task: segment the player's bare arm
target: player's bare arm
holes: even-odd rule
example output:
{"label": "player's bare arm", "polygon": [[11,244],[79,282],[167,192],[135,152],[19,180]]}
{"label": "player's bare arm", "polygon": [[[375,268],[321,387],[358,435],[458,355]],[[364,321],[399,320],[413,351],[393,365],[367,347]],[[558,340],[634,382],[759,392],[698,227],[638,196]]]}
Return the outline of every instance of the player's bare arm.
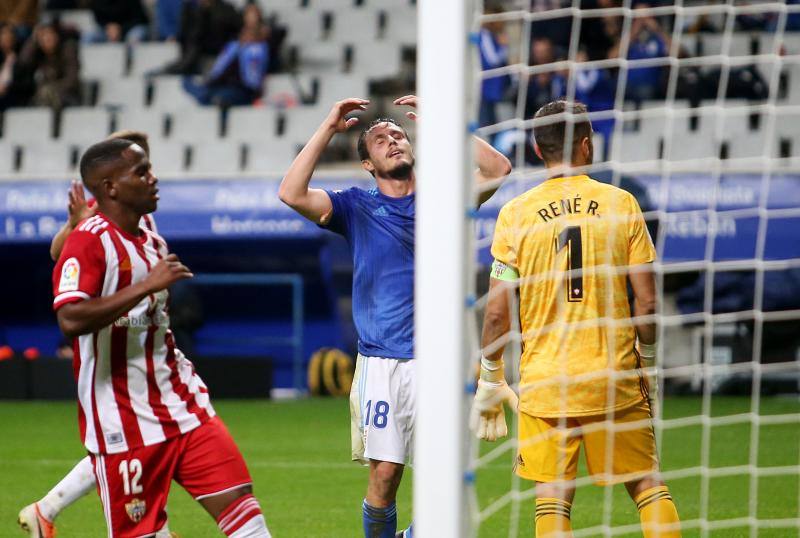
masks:
{"label": "player's bare arm", "polygon": [[509,294],[513,289],[513,283],[491,277],[490,282],[489,297],[485,311],[481,343],[482,353],[480,375],[471,413],[470,426],[479,439],[490,441],[505,437],[508,433],[503,406],[504,401],[513,411],[518,408],[518,397],[505,381],[503,354],[505,346],[503,339],[507,336],[510,326],[510,305]]}
{"label": "player's bare arm", "polygon": [[295,159],[281,182],[278,194],[280,199],[294,210],[315,223],[326,224],[330,219],[333,209],[332,203],[327,193],[321,189],[309,188],[311,177],[323,152],[335,134],[343,132],[357,124],[358,118],[345,118],[352,112],[365,110],[370,101],[358,98],[348,98],[334,104],[328,116]]}
{"label": "player's bare arm", "polygon": [[656,341],[656,329],[655,322],[647,318],[655,314],[657,302],[655,279],[651,263],[632,266],[630,269],[629,278],[634,295],[633,316],[639,342],[651,346]]}
{"label": "player's bare arm", "polygon": [[94,332],[111,324],[149,295],[162,291],[176,282],[193,276],[189,269],[181,263],[175,254],[171,254],[157,263],[145,279],[137,283],[127,287],[112,295],[103,297],[98,297],[75,303],[70,303],[63,306],[56,312],[59,326],[64,335],[68,337],[73,337]]}
{"label": "player's bare arm", "polygon": [[[478,199],[479,205],[489,199],[499,187],[502,179],[510,173],[512,168],[511,162],[501,153],[479,137],[473,136],[474,150],[475,157],[478,167],[475,172],[475,179],[477,186],[482,187]],[[414,95],[406,95],[395,100],[394,104],[400,106],[408,106],[416,110],[418,103],[418,98]],[[406,111],[406,116],[413,121],[417,120],[419,115],[414,111]],[[496,182],[490,186],[484,184]]]}
{"label": "player's bare arm", "polygon": [[83,186],[79,181],[72,181],[68,194],[68,219],[51,241],[50,252],[51,257],[54,261],[58,260],[66,240],[68,236],[81,221],[94,215],[97,210],[97,206],[90,207],[87,202],[85,196]]}
{"label": "player's bare arm", "polygon": [[490,361],[498,361],[502,358],[505,345],[498,345],[499,340],[507,335],[510,327],[510,307],[509,294],[513,288],[508,282],[494,278],[490,278],[487,304],[485,309],[481,343],[484,357]]}

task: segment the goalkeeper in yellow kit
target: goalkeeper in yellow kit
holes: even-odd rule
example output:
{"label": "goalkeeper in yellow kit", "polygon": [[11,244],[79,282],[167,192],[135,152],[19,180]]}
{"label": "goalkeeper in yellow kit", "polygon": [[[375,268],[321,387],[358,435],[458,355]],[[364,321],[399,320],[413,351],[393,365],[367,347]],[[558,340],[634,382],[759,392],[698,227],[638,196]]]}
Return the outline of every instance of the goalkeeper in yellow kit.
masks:
{"label": "goalkeeper in yellow kit", "polygon": [[[655,399],[655,376],[648,380],[646,374],[654,372],[656,330],[652,317],[657,299],[651,266],[656,254],[637,201],[629,192],[574,172],[593,162],[592,131],[585,105],[558,100],[542,107],[535,116],[535,149],[552,175],[547,181],[508,202],[500,211],[492,245],[493,263],[482,337],[481,375],[473,409],[473,426],[482,439],[493,440],[507,433],[501,401],[513,402],[514,397],[503,376],[503,340],[510,328],[510,291],[518,287],[523,348],[520,369],[518,476],[537,482],[535,523],[537,537],[571,536],[570,511],[574,496],[579,450],[583,444],[589,475],[600,485],[624,483],[638,509],[645,538],[680,537],[679,517],[667,488],[659,477],[659,465],[652,425],[651,401]],[[626,284],[630,282],[635,300],[632,320]]]}

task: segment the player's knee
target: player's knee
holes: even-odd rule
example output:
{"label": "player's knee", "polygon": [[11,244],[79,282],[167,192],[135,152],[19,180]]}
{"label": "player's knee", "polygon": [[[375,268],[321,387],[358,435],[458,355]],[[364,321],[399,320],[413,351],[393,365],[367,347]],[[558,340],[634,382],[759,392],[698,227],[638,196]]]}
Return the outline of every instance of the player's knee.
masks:
{"label": "player's knee", "polygon": [[656,475],[649,475],[640,479],[633,480],[625,483],[625,486],[631,498],[635,499],[643,492],[649,489],[665,485],[663,481]]}
{"label": "player's knee", "polygon": [[389,501],[393,500],[400,482],[403,471],[403,465],[390,462],[375,462],[370,474],[371,490],[382,500]]}

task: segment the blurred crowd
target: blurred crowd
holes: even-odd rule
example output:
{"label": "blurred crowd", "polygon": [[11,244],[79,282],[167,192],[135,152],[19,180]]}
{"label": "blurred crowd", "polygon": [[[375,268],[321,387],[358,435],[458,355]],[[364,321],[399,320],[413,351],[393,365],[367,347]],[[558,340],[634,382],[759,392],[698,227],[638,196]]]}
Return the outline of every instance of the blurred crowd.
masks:
{"label": "blurred crowd", "polygon": [[[251,104],[260,97],[265,75],[280,69],[280,51],[287,30],[273,19],[267,19],[255,2],[248,3],[241,11],[225,0],[48,0],[42,4],[39,0],[0,0],[0,110],[18,106],[46,106],[56,109],[88,102],[83,93],[79,49],[80,43],[136,43],[144,41],[169,41],[179,43],[180,55],[178,60],[152,73],[186,76],[184,87],[201,103],[225,106]],[[82,31],[62,18],[59,13],[74,9],[91,10],[95,28]]]}
{"label": "blurred crowd", "polygon": [[[573,81],[568,66],[562,62],[570,59],[574,24],[573,17],[548,18],[530,23],[528,63],[531,67],[541,66],[523,80],[515,75],[484,76],[479,117],[481,127],[497,123],[499,104],[507,103],[516,107],[524,102],[524,118],[531,118],[538,108],[550,101],[574,93],[575,98],[586,104],[590,112],[614,110],[618,89],[624,92],[623,101],[637,108],[645,101],[665,98],[671,70],[665,65],[640,66],[627,69],[621,82],[620,68],[598,68],[584,62],[619,58],[624,54],[627,60],[645,60],[668,57],[673,49],[674,16],[652,16],[643,12],[630,18],[627,28],[623,16],[581,17],[577,46],[573,59],[580,64],[572,71]],[[719,89],[721,69],[717,67],[681,66],[677,73],[674,99],[686,99],[695,105],[704,99],[716,99]],[[507,23],[500,20],[486,21],[480,31],[479,46],[482,69],[487,70],[501,68],[509,64],[510,49]],[[756,65],[733,66],[728,75],[727,97],[755,100],[767,98],[768,87]],[[778,12],[737,15],[733,23],[733,31],[762,32],[774,31],[779,23]],[[486,8],[485,14],[498,14],[509,9],[526,8],[533,12],[573,7],[573,0],[526,0],[522,2],[499,2]],[[708,15],[691,15],[682,18],[681,35],[723,33],[727,24]],[[493,136],[493,143],[510,156],[515,153],[517,143],[523,141],[521,136]],[[581,8],[586,10],[623,7],[623,0],[581,0]],[[606,149],[615,125],[612,118],[593,121],[594,130],[606,139]],[[673,1],[633,2],[634,11],[674,4]],[[784,31],[800,31],[800,14],[791,14],[786,19]],[[676,48],[679,58],[690,57],[697,52],[681,45]],[[525,160],[536,165],[538,158],[528,148]],[[517,51],[520,61],[524,62],[525,52]],[[799,4],[800,0],[785,0],[789,4]],[[625,34],[630,38],[624,44],[621,40]]]}

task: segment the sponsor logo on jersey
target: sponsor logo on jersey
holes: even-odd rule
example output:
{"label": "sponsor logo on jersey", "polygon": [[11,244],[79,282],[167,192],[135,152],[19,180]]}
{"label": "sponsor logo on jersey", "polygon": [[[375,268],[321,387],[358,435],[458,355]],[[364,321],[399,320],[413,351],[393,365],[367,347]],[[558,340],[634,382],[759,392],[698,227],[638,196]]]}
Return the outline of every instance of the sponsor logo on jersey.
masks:
{"label": "sponsor logo on jersey", "polygon": [[384,217],[390,215],[385,207],[386,206],[380,206],[372,212],[374,215]]}
{"label": "sponsor logo on jersey", "polygon": [[146,510],[146,502],[135,498],[130,502],[125,504],[125,508],[128,515],[132,522],[137,523],[141,521],[145,514]]}
{"label": "sponsor logo on jersey", "polygon": [[122,433],[118,432],[107,433],[106,438],[107,441],[110,445],[122,443],[123,441],[123,437]]}
{"label": "sponsor logo on jersey", "polygon": [[78,290],[80,274],[80,265],[77,259],[73,257],[66,260],[62,267],[60,280],[58,289],[59,293],[74,291]]}

